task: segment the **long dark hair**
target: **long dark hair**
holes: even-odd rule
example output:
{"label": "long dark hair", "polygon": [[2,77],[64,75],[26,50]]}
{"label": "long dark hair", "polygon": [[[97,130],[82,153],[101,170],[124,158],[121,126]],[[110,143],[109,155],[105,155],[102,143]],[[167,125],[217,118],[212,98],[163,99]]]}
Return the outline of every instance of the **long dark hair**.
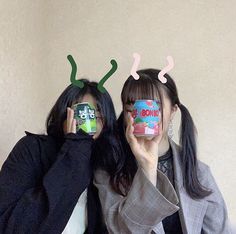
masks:
{"label": "long dark hair", "polygon": [[[184,187],[191,198],[196,199],[201,199],[211,194],[211,191],[204,187],[200,182],[198,176],[197,146],[196,145],[196,129],[192,118],[187,108],[180,102],[176,85],[172,78],[168,74],[164,74],[167,79],[167,83],[164,84],[159,81],[158,76],[160,70],[154,69],[144,69],[137,72],[140,77],[137,81],[131,76],[127,79],[122,89],[121,98],[123,107],[127,104],[131,104],[138,99],[156,99],[157,95],[159,96],[161,110],[163,106],[162,103],[164,91],[173,106],[177,104],[181,112],[180,143],[180,151],[182,171]],[[119,161],[113,160],[116,165],[116,169],[108,169],[111,177],[110,182],[114,190],[120,194],[124,195],[128,192],[133,180],[135,174],[137,170],[137,163],[128,143],[126,142],[125,132],[124,113],[122,112],[118,119],[118,124],[120,140],[122,144],[122,150],[123,152],[120,156]],[[161,112],[163,116],[163,111],[161,111]],[[110,167],[111,163],[108,164]]]}
{"label": "long dark hair", "polygon": [[[100,135],[94,142],[93,147],[96,147],[100,142],[104,142],[112,148],[117,149],[116,142],[118,142],[114,140],[116,125],[116,116],[115,111],[112,100],[109,94],[106,90],[102,90],[105,92],[100,92],[97,87],[98,83],[96,82],[91,82],[86,79],[80,79],[84,85],[82,89],[72,84],[67,87],[62,93],[59,97],[49,113],[46,122],[47,135],[51,136],[60,139],[60,140],[64,138],[63,124],[67,117],[67,107],[71,107],[74,103],[80,102],[84,95],[89,94],[96,100],[98,110],[101,115],[103,124],[103,128]],[[92,185],[88,187],[89,191],[88,197],[89,195],[88,206],[91,207],[92,205],[95,213],[96,211],[98,219],[91,221],[96,221],[96,228],[97,232],[108,233],[105,226],[103,222],[101,207],[98,197],[98,192],[96,188]],[[94,152],[94,148],[92,148],[92,155],[98,155]],[[87,228],[86,233],[89,232]]]}
{"label": "long dark hair", "polygon": [[59,97],[49,113],[46,122],[46,126],[47,134],[55,137],[62,138],[64,137],[63,124],[67,117],[67,107],[71,107],[74,104],[82,99],[85,94],[89,94],[95,98],[99,112],[100,112],[103,119],[103,129],[100,136],[104,133],[108,133],[112,135],[115,129],[116,121],[116,116],[115,111],[112,100],[108,92],[101,93],[97,88],[98,82],[91,82],[86,79],[79,79],[84,82],[84,87],[80,88],[72,84],[67,87],[62,93]]}

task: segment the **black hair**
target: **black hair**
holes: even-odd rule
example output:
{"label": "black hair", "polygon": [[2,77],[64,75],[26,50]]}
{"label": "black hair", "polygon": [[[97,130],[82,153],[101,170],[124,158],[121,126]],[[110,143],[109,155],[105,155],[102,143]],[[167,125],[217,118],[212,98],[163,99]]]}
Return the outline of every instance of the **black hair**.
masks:
{"label": "black hair", "polygon": [[[122,90],[121,97],[123,107],[127,104],[131,104],[138,99],[156,99],[158,95],[160,103],[161,112],[163,116],[162,107],[163,109],[162,101],[164,93],[171,102],[172,107],[177,104],[181,112],[180,141],[180,147],[181,165],[184,187],[191,198],[196,199],[200,199],[205,197],[212,193],[212,192],[203,186],[200,182],[198,176],[198,162],[197,157],[196,134],[196,129],[192,118],[187,108],[180,102],[176,85],[172,78],[167,74],[164,75],[167,80],[167,82],[163,84],[158,78],[160,70],[154,69],[146,69],[137,71],[140,78],[136,80],[131,76],[129,76],[124,85]],[[123,195],[127,194],[132,183],[135,174],[137,170],[137,163],[135,158],[126,139],[125,134],[124,112],[122,112],[118,119],[118,128],[120,141],[122,146],[122,150],[120,153],[119,160],[113,158],[113,163],[116,167],[109,168],[112,164],[111,156],[105,168],[110,175],[110,184],[116,192]]]}
{"label": "black hair", "polygon": [[63,124],[67,117],[67,107],[70,107],[81,100],[85,94],[91,94],[95,99],[97,103],[97,107],[99,112],[100,112],[103,119],[103,128],[102,132],[106,132],[109,128],[109,132],[113,132],[115,127],[116,117],[115,111],[112,100],[108,92],[101,93],[97,88],[97,82],[91,82],[86,79],[79,79],[84,83],[84,87],[80,88],[72,84],[69,85],[62,93],[59,97],[48,115],[46,122],[46,126],[47,134],[55,137],[64,138]]}
{"label": "black hair", "polygon": [[[58,140],[64,139],[64,135],[63,124],[67,117],[67,107],[70,107],[74,104],[81,101],[85,94],[89,94],[96,100],[97,108],[100,113],[102,118],[103,126],[102,130],[98,138],[94,142],[92,150],[91,165],[96,163],[96,160],[102,156],[99,151],[101,144],[103,148],[105,144],[109,146],[107,149],[109,152],[118,150],[117,141],[113,138],[115,138],[116,124],[116,116],[114,106],[111,98],[109,94],[105,89],[101,93],[97,87],[99,83],[95,82],[91,82],[86,79],[80,79],[84,84],[83,88],[78,87],[72,84],[69,85],[62,93],[59,97],[49,113],[46,122],[46,126],[47,134],[52,137],[59,138]],[[99,216],[97,222],[100,226],[95,228],[103,231],[101,233],[108,233],[105,226],[103,222],[102,214],[100,204],[97,193],[97,188],[89,186],[88,189],[91,190],[88,206],[96,205],[93,207],[100,217]]]}
{"label": "black hair", "polygon": [[98,83],[96,82],[91,82],[86,79],[80,79],[84,84],[83,88],[80,88],[72,84],[67,87],[62,93],[59,97],[49,113],[47,118],[46,123],[47,134],[54,137],[62,139],[64,138],[63,124],[67,117],[67,107],[70,107],[81,100],[85,94],[91,94],[96,100],[98,109],[103,119],[103,127],[101,132],[98,138],[94,142],[92,150],[91,161],[91,165],[94,170],[101,168],[106,168],[111,175],[117,169],[117,165],[121,165],[120,158],[121,160],[122,151],[120,143],[118,139],[118,133],[116,120],[116,116],[114,106],[111,98],[109,94],[106,90],[104,92],[100,92],[97,87]]}

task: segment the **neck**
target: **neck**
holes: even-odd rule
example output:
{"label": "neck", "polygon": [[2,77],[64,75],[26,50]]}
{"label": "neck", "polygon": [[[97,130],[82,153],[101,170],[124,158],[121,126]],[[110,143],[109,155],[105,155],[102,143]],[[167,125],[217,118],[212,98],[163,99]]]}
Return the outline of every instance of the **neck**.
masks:
{"label": "neck", "polygon": [[158,157],[162,156],[169,150],[170,144],[167,136],[163,136],[163,137],[158,147]]}

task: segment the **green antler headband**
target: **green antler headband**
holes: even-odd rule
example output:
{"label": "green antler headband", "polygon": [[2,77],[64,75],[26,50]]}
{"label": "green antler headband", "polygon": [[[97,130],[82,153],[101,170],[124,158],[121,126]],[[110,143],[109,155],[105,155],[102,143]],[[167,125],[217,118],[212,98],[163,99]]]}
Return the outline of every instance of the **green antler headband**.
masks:
{"label": "green antler headband", "polygon": [[[113,58],[110,62],[112,66],[112,67],[108,73],[100,80],[97,86],[97,88],[100,92],[104,93],[106,90],[103,86],[106,81],[114,74],[118,67],[117,63]],[[81,80],[76,80],[77,66],[72,56],[70,55],[68,55],[67,58],[69,61],[72,67],[71,76],[70,75],[70,80],[72,84],[79,87],[79,88],[83,88],[84,86],[84,82],[80,81]]]}
{"label": "green antler headband", "polygon": [[68,55],[67,58],[71,64],[72,68],[70,79],[71,83],[74,85],[80,87],[78,88],[82,88],[84,87],[84,83],[82,81],[76,80],[75,76],[76,77],[77,70],[77,66],[72,56],[70,55]]}

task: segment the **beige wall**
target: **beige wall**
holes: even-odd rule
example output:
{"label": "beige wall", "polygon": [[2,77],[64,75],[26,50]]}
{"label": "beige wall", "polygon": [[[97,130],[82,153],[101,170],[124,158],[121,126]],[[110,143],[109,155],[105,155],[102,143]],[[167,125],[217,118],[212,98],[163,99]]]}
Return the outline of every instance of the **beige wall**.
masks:
{"label": "beige wall", "polygon": [[[120,98],[120,91],[133,63],[132,53],[136,51],[142,55],[140,68],[152,67],[161,68],[166,64],[166,55],[173,55],[175,62],[175,68],[170,72],[179,88],[181,102],[187,106],[192,114],[199,131],[199,155],[201,160],[209,164],[227,203],[231,221],[236,219],[236,191],[235,187],[236,175],[235,171],[236,161],[235,133],[236,109],[235,101],[236,73],[235,65],[236,61],[236,28],[235,19],[236,1],[184,1],[141,1],[97,1],[93,0],[83,1],[73,1],[61,0],[49,1],[14,0],[10,1],[0,0],[0,132],[0,166],[14,145],[24,134],[24,130],[35,132],[43,132],[45,118],[54,101],[69,82],[71,68],[66,58],[67,54],[72,54],[78,63],[78,75],[88,77],[94,80],[99,80],[110,68],[110,58],[116,58],[119,68],[113,77],[108,80],[105,86],[111,93],[118,113],[121,109]],[[175,123],[175,135],[177,132],[179,114]]]}

